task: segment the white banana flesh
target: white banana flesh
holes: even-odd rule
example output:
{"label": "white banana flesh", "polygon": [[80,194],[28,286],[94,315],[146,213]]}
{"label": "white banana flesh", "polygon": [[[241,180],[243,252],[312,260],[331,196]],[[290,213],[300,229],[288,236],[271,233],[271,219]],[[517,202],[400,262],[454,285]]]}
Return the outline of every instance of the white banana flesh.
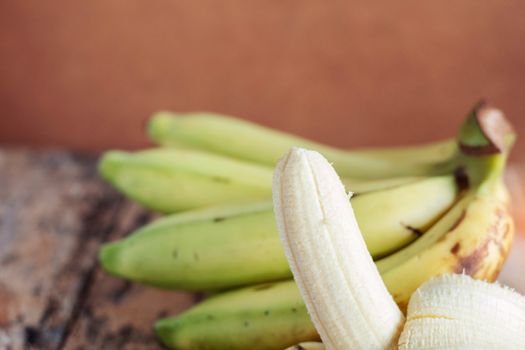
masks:
{"label": "white banana flesh", "polygon": [[281,238],[293,274],[313,322],[319,333],[327,350],[357,349],[389,349],[395,346],[404,321],[403,315],[384,285],[368,251],[360,231],[343,185],[333,168],[319,153],[293,147],[279,163],[274,176],[273,193],[275,215]]}
{"label": "white banana flesh", "polygon": [[285,349],[288,350],[325,350],[325,347],[323,343],[317,342],[303,342]]}
{"label": "white banana flesh", "polygon": [[399,340],[399,350],[424,349],[502,349],[511,350],[525,349],[525,297],[508,288],[473,279],[467,275],[445,275],[431,279],[424,284],[412,295],[409,303],[406,324]]}

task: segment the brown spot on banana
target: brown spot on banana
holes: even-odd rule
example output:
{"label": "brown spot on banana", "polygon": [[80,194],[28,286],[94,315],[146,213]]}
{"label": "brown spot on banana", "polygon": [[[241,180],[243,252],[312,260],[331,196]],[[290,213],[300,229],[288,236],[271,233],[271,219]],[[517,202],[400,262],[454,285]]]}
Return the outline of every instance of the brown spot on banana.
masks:
{"label": "brown spot on banana", "polygon": [[421,237],[424,233],[423,231],[417,228],[407,224],[401,223],[402,226],[412,233],[417,237]]}
{"label": "brown spot on banana", "polygon": [[259,291],[266,290],[271,288],[276,284],[272,283],[265,283],[267,284],[263,284],[253,287],[254,291]]}
{"label": "brown spot on banana", "polygon": [[[512,218],[509,212],[500,208],[496,211],[495,218],[496,219],[489,229],[490,233],[484,241],[466,255],[458,256],[457,265],[455,271],[457,273],[465,273],[479,279],[491,281],[495,280],[509,252],[513,234],[513,229]],[[456,255],[459,252],[460,246],[459,242],[452,247],[451,252]]]}
{"label": "brown spot on banana", "polygon": [[461,247],[461,245],[458,241],[451,249],[450,252],[456,256],[459,251]]}

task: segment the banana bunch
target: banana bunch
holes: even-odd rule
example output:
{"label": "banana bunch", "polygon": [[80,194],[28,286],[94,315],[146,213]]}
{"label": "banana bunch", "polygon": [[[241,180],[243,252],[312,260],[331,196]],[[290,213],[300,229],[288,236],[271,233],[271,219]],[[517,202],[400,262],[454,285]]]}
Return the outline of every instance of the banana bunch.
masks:
{"label": "banana bunch", "polygon": [[299,344],[295,349],[314,348],[325,348],[329,350],[356,349],[404,349],[525,349],[525,297],[498,285],[475,280],[465,274],[440,275],[422,284],[410,298],[406,319],[387,289],[366,247],[345,190],[333,169],[319,153],[300,149],[292,149],[279,164],[276,171],[274,186],[274,206],[281,239],[295,279],[313,322],[324,343]]}
{"label": "banana bunch", "polygon": [[[508,213],[508,195],[501,179],[508,152],[514,140],[514,133],[499,110],[479,103],[468,116],[456,138],[430,144],[389,149],[341,150],[228,117],[201,113],[181,115],[162,111],[151,118],[148,129],[151,138],[162,147],[136,152],[109,151],[103,156],[99,165],[100,174],[126,195],[148,208],[168,215],[141,228],[125,239],[104,245],[100,252],[100,260],[107,273],[158,287],[212,292],[212,296],[178,316],[157,321],[155,330],[165,345],[178,349],[281,349],[299,343],[318,340],[319,334],[294,280],[287,255],[279,236],[277,206],[272,201],[272,177],[277,160],[291,148],[296,146],[314,149],[332,162],[344,186],[355,194],[344,199],[351,203],[363,242],[373,261],[367,272],[377,270],[389,293],[400,310],[404,312],[413,292],[431,277],[450,272],[465,273],[477,279],[494,280],[505,259],[513,237],[513,222]],[[304,343],[303,349],[316,348],[317,344]],[[305,225],[311,219],[305,214],[302,220]],[[342,240],[340,249],[347,248]]]}

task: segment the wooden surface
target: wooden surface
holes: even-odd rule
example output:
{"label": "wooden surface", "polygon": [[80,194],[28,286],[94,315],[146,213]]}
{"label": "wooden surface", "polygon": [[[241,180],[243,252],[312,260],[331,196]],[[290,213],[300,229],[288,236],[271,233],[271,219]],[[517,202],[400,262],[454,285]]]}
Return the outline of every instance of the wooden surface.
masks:
{"label": "wooden surface", "polygon": [[151,324],[160,317],[178,313],[193,303],[195,297],[188,293],[164,291],[132,284],[106,275],[97,264],[97,250],[102,242],[120,237],[151,219],[152,215],[125,200],[97,177],[95,158],[58,151],[46,152],[0,149],[0,349],[43,349],[47,350],[62,349],[78,350],[99,349],[163,349],[155,340]]}

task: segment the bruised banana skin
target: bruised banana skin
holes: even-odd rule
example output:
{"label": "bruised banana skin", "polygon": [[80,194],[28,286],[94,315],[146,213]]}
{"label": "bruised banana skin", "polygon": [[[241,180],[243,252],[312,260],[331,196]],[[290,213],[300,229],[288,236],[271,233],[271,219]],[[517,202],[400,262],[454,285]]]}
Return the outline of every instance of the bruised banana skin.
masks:
{"label": "bruised banana skin", "polygon": [[154,142],[166,146],[191,147],[271,166],[273,167],[284,153],[292,147],[302,147],[318,151],[333,163],[341,177],[365,178],[369,179],[400,176],[437,175],[449,172],[454,168],[457,149],[454,139],[428,144],[388,149],[380,149],[349,151],[339,149],[238,119],[222,115],[202,112],[188,113],[177,113],[161,111],[151,117],[148,127],[148,133]]}
{"label": "bruised banana skin", "polygon": [[308,316],[306,308],[293,280],[276,283],[262,284],[224,293],[208,299],[193,307],[179,316],[158,321],[155,325],[155,331],[163,343],[170,348],[185,350],[233,350],[240,349],[263,350],[274,349],[279,350],[297,343],[299,338],[302,341],[317,341],[319,337]]}
{"label": "bruised banana skin", "polygon": [[514,224],[506,204],[489,197],[473,195],[472,202],[463,207],[465,199],[459,202],[446,218],[452,222],[445,234],[437,232],[440,222],[423,237],[405,249],[377,262],[377,266],[387,287],[400,307],[405,308],[412,293],[424,282],[431,277],[447,273],[465,273],[477,279],[492,281],[496,279],[509,252],[514,232]]}
{"label": "bruised banana skin", "polygon": [[[474,278],[491,281],[496,277],[508,253],[512,239],[514,227],[507,207],[507,203],[497,199],[500,189],[496,188],[484,193],[467,195],[460,201],[439,221],[431,228],[439,231],[431,234],[435,241],[429,246],[420,246],[415,255],[401,251],[376,263],[387,288],[401,309],[405,309],[411,295],[420,284],[432,277],[445,273],[462,273],[471,274]],[[289,307],[303,303],[295,283],[290,281],[275,283],[283,289],[273,289],[291,296],[287,300]],[[265,304],[260,304],[253,291],[246,289],[245,302],[249,305],[271,309],[281,297],[278,293],[267,296]],[[216,322],[227,321],[220,314],[213,319],[213,323],[203,320],[193,325],[191,321],[184,324],[189,328],[198,327],[202,329],[213,328]],[[281,349],[310,339],[295,336],[290,343],[275,341],[275,346],[267,349]],[[296,314],[286,320],[289,328],[298,322],[310,321],[307,314]],[[270,334],[283,326],[282,322],[274,328],[273,318],[258,334]],[[202,333],[198,336],[194,334],[202,344],[206,344],[211,348],[217,339]],[[238,329],[232,328],[225,331],[221,336],[229,339],[236,336]],[[316,331],[312,323],[301,323],[307,327],[312,327],[304,331],[310,334]],[[173,344],[174,348],[185,350],[191,348]],[[172,329],[171,337],[177,337],[177,329]],[[230,350],[245,349],[241,346],[237,347],[233,344]],[[235,299],[232,297],[230,306],[235,310]],[[238,314],[241,315],[248,310],[237,310]],[[216,310],[205,306],[201,310],[207,308],[210,312]],[[241,342],[245,342],[243,337],[236,337]],[[256,341],[252,336],[248,341]],[[172,322],[178,319],[173,317]]]}
{"label": "bruised banana skin", "polygon": [[[100,254],[101,263],[106,270],[115,275],[165,288],[180,288],[190,290],[214,290],[289,278],[291,274],[279,239],[271,202],[264,201],[237,205],[227,205],[177,214],[159,220],[142,228],[124,240],[104,245]],[[401,248],[418,237],[414,231],[423,232],[441,216],[455,201],[458,190],[453,176],[444,176],[425,179],[402,186],[355,196],[351,201],[367,246],[372,256],[376,258]]]}

